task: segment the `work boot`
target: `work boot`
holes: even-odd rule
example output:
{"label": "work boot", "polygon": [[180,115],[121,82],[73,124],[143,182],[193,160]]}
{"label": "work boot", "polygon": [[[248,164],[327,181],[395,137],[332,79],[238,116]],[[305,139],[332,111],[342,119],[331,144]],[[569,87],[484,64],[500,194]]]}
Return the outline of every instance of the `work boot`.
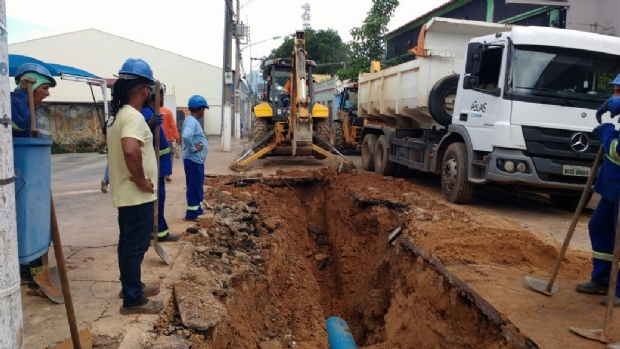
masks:
{"label": "work boot", "polygon": [[[160,291],[160,289],[159,285],[147,285],[143,283],[142,282],[142,287],[143,295],[146,297],[150,297],[158,295]],[[122,289],[119,293],[119,298],[123,298]]]}
{"label": "work boot", "polygon": [[171,176],[166,176],[164,177],[166,182],[170,182],[173,180],[169,177]]}
{"label": "work boot", "polygon": [[193,222],[199,222],[199,220],[196,216],[195,218],[190,217],[186,217],[185,216],[184,221]]}
{"label": "work boot", "polygon": [[581,293],[590,294],[606,294],[608,289],[608,285],[603,285],[596,282],[592,280],[588,280],[590,281],[579,283],[576,286],[576,291]]}
{"label": "work boot", "polygon": [[[613,307],[620,307],[620,298],[616,296],[615,295],[613,303]],[[605,305],[607,305],[608,296],[603,296],[602,298],[601,296],[600,304]]]}
{"label": "work boot", "polygon": [[163,310],[164,306],[162,301],[156,300],[151,300],[145,297],[142,297],[138,304],[128,307],[121,306],[120,310],[120,314],[124,315],[145,314],[159,314]]}
{"label": "work boot", "polygon": [[180,236],[176,234],[172,234],[168,233],[168,234],[162,237],[158,237],[158,242],[175,242],[179,240],[180,238]]}
{"label": "work boot", "polygon": [[108,193],[108,183],[103,180],[101,182],[101,192],[105,194]]}

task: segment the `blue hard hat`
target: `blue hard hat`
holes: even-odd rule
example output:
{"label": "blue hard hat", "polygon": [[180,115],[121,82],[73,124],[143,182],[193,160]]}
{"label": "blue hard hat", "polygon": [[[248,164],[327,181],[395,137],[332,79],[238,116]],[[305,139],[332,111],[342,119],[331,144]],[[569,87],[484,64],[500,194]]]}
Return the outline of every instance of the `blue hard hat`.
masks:
{"label": "blue hard hat", "polygon": [[609,85],[620,86],[620,73],[615,79],[615,80],[609,83]]}
{"label": "blue hard hat", "polygon": [[192,109],[196,109],[203,108],[209,109],[209,106],[205,98],[199,95],[194,95],[189,99],[188,104],[188,108]]}
{"label": "blue hard hat", "polygon": [[34,72],[42,75],[50,79],[51,83],[51,87],[56,87],[56,80],[52,76],[48,69],[38,64],[34,63],[25,63],[18,67],[15,77],[15,83],[18,84],[22,76],[26,73],[30,72]]}
{"label": "blue hard hat", "polygon": [[141,59],[130,58],[125,61],[119,72],[119,75],[126,74],[144,78],[148,80],[154,84],[155,80],[153,76],[153,72],[151,68],[148,63]]}

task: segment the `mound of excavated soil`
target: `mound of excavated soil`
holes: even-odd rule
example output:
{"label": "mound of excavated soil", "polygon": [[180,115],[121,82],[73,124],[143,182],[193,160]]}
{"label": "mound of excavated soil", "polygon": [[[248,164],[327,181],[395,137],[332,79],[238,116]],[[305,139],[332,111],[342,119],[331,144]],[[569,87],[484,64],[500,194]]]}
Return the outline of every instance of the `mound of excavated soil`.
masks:
{"label": "mound of excavated soil", "polygon": [[[207,289],[225,306],[227,313],[218,325],[206,332],[185,328],[173,304],[157,325],[157,335],[180,335],[192,342],[192,348],[280,348],[276,345],[299,348],[327,348],[325,318],[338,315],[347,321],[359,347],[378,349],[407,348],[511,348],[499,325],[491,322],[470,300],[462,296],[439,272],[398,244],[390,245],[387,235],[402,228],[403,235],[448,265],[471,264],[498,266],[517,272],[550,270],[557,256],[558,245],[540,239],[514,222],[480,214],[470,215],[467,210],[435,199],[423,189],[401,179],[386,178],[372,174],[338,175],[332,170],[324,169],[316,172],[280,173],[278,177],[290,178],[285,184],[272,187],[274,178],[262,177],[245,183],[237,177],[221,177],[204,180],[209,213],[200,223],[200,233],[186,239],[195,243],[197,252],[190,266],[193,273],[201,268],[213,281],[214,289]],[[560,275],[565,278],[582,278],[590,270],[588,255],[570,252]],[[304,178],[314,178],[308,183]]]}

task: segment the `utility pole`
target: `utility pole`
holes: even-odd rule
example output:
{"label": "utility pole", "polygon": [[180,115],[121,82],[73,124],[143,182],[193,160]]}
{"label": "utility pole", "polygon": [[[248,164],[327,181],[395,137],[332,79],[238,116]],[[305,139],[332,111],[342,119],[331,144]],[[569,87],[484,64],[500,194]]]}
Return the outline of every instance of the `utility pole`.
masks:
{"label": "utility pole", "polygon": [[18,258],[15,194],[15,177],[13,156],[11,112],[9,94],[8,57],[8,50],[6,16],[6,0],[0,0],[0,68],[0,84],[0,136],[0,235],[2,239],[0,245],[0,268],[3,272],[0,276],[0,348],[24,349],[23,326],[23,319]]}
{"label": "utility pole", "polygon": [[240,139],[240,103],[241,95],[240,82],[241,74],[240,70],[241,52],[241,45],[240,41],[243,34],[240,29],[241,29],[240,14],[240,0],[236,0],[236,19],[237,19],[235,28],[236,48],[235,81],[234,85],[235,91],[234,102],[234,115],[233,130],[235,139]]}
{"label": "utility pole", "polygon": [[223,64],[222,87],[221,116],[221,151],[230,151],[231,147],[230,140],[230,112],[226,113],[226,109],[230,107],[231,93],[230,87],[232,56],[232,27],[233,17],[232,0],[225,0],[225,22],[224,20],[225,27],[223,41]]}

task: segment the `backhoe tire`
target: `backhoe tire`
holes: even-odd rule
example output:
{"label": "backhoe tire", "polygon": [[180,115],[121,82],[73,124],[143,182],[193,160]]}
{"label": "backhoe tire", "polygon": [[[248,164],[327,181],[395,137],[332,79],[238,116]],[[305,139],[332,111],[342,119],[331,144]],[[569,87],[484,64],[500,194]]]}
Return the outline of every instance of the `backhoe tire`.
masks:
{"label": "backhoe tire", "polygon": [[[326,142],[329,143],[330,135],[330,130],[329,125],[327,120],[321,120],[316,122],[314,126],[315,131],[318,136]],[[313,155],[315,159],[323,160],[327,157],[319,152],[313,151]],[[322,142],[315,143],[321,148],[329,152],[331,151],[330,147]]]}
{"label": "backhoe tire", "polygon": [[[269,133],[267,120],[262,118],[255,118],[253,128],[253,146],[262,140]],[[256,153],[262,149],[267,145],[265,144],[253,150]],[[262,155],[261,159],[266,157],[266,155]]]}
{"label": "backhoe tire", "polygon": [[441,125],[446,127],[451,124],[454,111],[454,103],[451,106],[446,103],[446,99],[450,96],[456,97],[456,92],[458,87],[459,75],[455,74],[444,77],[434,85],[429,94],[428,105],[429,111],[434,120]]}
{"label": "backhoe tire", "polygon": [[[549,195],[552,205],[557,208],[571,212],[575,212],[577,208],[583,192],[576,192],[566,195],[553,193]],[[586,205],[587,206],[591,199],[594,191],[590,191],[587,198]]]}
{"label": "backhoe tire", "polygon": [[449,202],[457,204],[464,204],[470,201],[471,197],[473,196],[474,186],[468,179],[468,170],[467,149],[465,144],[460,142],[450,144],[445,153],[442,163],[442,171],[441,175],[442,189],[444,196]]}
{"label": "backhoe tire", "polygon": [[333,146],[334,144],[335,149],[341,152],[345,149],[345,137],[344,132],[343,125],[341,121],[334,121],[333,124],[334,142]]}
{"label": "backhoe tire", "polygon": [[389,160],[390,149],[385,135],[381,135],[377,140],[375,148],[374,161],[374,165],[375,173],[386,176],[392,176],[396,173],[397,164]]}
{"label": "backhoe tire", "polygon": [[365,171],[374,171],[374,154],[377,140],[377,136],[373,134],[366,134],[363,139],[362,144],[362,151],[361,149],[362,157],[362,169]]}

